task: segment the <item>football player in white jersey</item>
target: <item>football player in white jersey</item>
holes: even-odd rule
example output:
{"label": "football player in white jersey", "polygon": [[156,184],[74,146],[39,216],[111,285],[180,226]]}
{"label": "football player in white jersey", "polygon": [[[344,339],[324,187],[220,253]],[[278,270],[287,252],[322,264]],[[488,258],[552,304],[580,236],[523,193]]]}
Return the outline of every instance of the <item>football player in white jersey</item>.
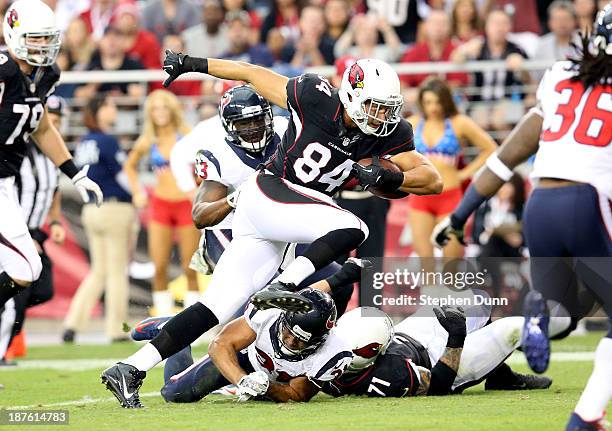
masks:
{"label": "football player in white jersey", "polygon": [[0,305],[1,309],[7,301],[39,278],[42,270],[42,263],[21,213],[14,189],[14,183],[26,151],[26,142],[30,137],[45,155],[65,174],[71,179],[84,201],[89,201],[89,191],[95,196],[96,203],[100,204],[103,197],[99,187],[87,177],[88,166],[78,171],[63,140],[49,119],[45,106],[48,97],[52,94],[59,79],[60,71],[55,62],[60,46],[60,31],[56,24],[54,12],[40,0],[19,0],[9,5],[3,20],[3,35],[7,50],[0,51],[0,209]]}
{"label": "football player in white jersey", "polygon": [[[512,169],[537,152],[532,176],[537,180],[537,187],[528,201],[525,212],[524,229],[531,257],[531,274],[534,291],[527,296],[525,304],[525,327],[523,331],[522,346],[532,370],[542,372],[547,368],[550,356],[548,333],[549,312],[545,300],[553,300],[561,304],[573,319],[581,317],[576,278],[596,297],[608,316],[612,316],[612,188],[612,5],[608,4],[598,15],[592,35],[583,37],[580,58],[558,62],[544,75],[537,92],[539,104],[524,117],[466,192],[461,202],[450,218],[437,226],[432,237],[436,244],[445,245],[451,233],[462,239],[464,225],[470,214],[512,177]],[[612,380],[612,329],[601,341],[596,350],[594,370],[567,426],[568,431],[592,431],[602,429],[604,411],[612,395],[612,384],[601,384]]]}
{"label": "football player in white jersey", "polygon": [[307,313],[298,314],[277,309],[259,310],[250,305],[243,316],[227,324],[211,343],[208,356],[168,379],[160,392],[167,402],[195,402],[217,389],[232,383],[236,385],[236,394],[241,401],[254,397],[263,396],[278,402],[295,401],[308,401],[320,390],[324,382],[332,381],[343,373],[353,357],[346,342],[332,332],[338,314],[332,297],[318,289],[307,288],[299,291],[313,302],[313,309]]}

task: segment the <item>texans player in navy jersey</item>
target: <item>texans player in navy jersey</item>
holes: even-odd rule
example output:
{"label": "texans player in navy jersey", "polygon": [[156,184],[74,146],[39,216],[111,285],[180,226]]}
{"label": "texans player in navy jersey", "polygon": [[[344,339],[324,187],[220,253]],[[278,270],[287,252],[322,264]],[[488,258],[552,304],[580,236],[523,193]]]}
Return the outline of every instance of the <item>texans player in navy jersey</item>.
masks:
{"label": "texans player in navy jersey", "polygon": [[0,308],[12,297],[38,279],[42,269],[42,263],[22,216],[14,191],[14,178],[18,173],[26,151],[26,142],[30,136],[44,154],[65,174],[69,176],[85,201],[89,201],[88,192],[93,192],[98,205],[102,199],[102,193],[97,185],[87,177],[87,166],[79,171],[74,164],[62,138],[49,119],[45,106],[47,98],[52,94],[61,73],[54,62],[60,47],[60,31],[56,25],[53,11],[39,0],[18,0],[8,8],[3,21],[3,35],[9,50],[0,52],[0,209],[0,304]]}
{"label": "texans player in navy jersey", "polygon": [[[259,308],[278,306],[288,311],[306,312],[311,307],[310,301],[295,292],[296,287],[307,277],[358,246],[368,235],[367,226],[359,218],[335,204],[331,196],[346,183],[353,174],[364,188],[375,187],[380,191],[424,194],[441,193],[442,185],[440,175],[427,159],[414,151],[412,127],[399,116],[403,104],[398,76],[388,64],[374,59],[359,60],[345,71],[340,90],[335,89],[322,77],[310,74],[290,79],[264,68],[237,61],[197,58],[167,51],[163,69],[171,76],[164,82],[166,87],[182,73],[193,71],[204,73],[220,78],[247,82],[266,100],[292,112],[289,127],[271,160],[240,187],[233,220],[233,240],[220,259],[208,287],[199,302],[179,313],[165,325],[158,336],[133,355],[103,372],[102,379],[125,407],[139,407],[138,390],[147,371],[166,358],[183,349],[215,325],[226,323],[246,300],[269,283],[281,263],[287,243],[310,244],[258,298],[252,303]],[[364,158],[388,157],[402,170],[397,172],[382,168],[377,162],[363,168],[355,162]]]}

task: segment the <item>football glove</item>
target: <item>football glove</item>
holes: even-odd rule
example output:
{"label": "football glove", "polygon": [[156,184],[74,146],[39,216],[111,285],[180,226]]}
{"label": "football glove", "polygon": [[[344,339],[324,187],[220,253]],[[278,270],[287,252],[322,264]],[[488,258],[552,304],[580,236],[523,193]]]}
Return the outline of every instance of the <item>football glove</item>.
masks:
{"label": "football glove", "polygon": [[387,191],[395,191],[401,186],[404,180],[404,176],[402,172],[395,172],[386,169],[381,166],[379,156],[374,156],[372,159],[372,164],[364,167],[358,163],[354,163],[352,167],[352,173],[357,179],[365,191],[372,186],[378,187]]}
{"label": "football glove", "polygon": [[446,217],[435,226],[430,239],[433,245],[441,248],[447,245],[450,239],[450,235],[454,235],[457,239],[462,245],[466,245],[464,238],[464,231],[463,226],[453,226],[453,224],[450,217]]}
{"label": "football glove", "polygon": [[97,206],[100,206],[103,200],[103,194],[99,186],[87,176],[89,165],[86,165],[73,177],[71,179],[75,187],[81,196],[82,200],[86,203],[90,202],[89,191],[93,194],[95,198],[95,202]]}
{"label": "football glove", "polygon": [[193,57],[179,53],[175,53],[169,49],[165,51],[166,56],[163,63],[163,69],[170,76],[164,81],[163,86],[167,87],[177,78],[182,74],[188,72],[195,72],[208,73],[208,60],[204,58]]}
{"label": "football glove", "polygon": [[240,403],[248,400],[248,399],[266,394],[269,386],[269,380],[267,374],[262,371],[256,371],[242,377],[237,384],[236,394]]}
{"label": "football glove", "polygon": [[447,343],[447,347],[456,348],[463,347],[465,339],[467,335],[466,318],[464,310],[460,307],[453,308],[448,306],[443,306],[441,307],[437,307],[433,309],[435,315],[440,324],[449,334]]}

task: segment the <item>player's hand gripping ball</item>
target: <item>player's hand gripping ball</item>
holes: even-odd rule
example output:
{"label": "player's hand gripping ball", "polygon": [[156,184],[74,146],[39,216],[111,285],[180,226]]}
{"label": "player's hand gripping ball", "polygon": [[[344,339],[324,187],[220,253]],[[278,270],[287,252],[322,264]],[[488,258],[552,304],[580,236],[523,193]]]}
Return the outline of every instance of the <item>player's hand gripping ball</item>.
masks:
{"label": "player's hand gripping ball", "polygon": [[399,199],[408,196],[408,193],[398,190],[389,191],[383,186],[390,181],[394,181],[394,177],[400,178],[398,174],[402,172],[401,168],[389,159],[376,157],[362,159],[353,165],[353,174],[364,189],[379,197],[386,199]]}

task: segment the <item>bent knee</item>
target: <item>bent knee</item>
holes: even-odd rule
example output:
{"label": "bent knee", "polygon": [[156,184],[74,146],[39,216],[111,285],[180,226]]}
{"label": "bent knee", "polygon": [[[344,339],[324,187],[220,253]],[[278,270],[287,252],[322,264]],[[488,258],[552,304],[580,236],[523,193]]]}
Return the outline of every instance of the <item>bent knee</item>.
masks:
{"label": "bent knee", "polygon": [[24,260],[22,265],[17,268],[7,268],[6,271],[7,275],[18,285],[24,287],[28,287],[35,281],[39,279],[42,271],[42,262],[39,256],[32,256],[28,261]]}
{"label": "bent knee", "polygon": [[193,402],[198,401],[194,396],[190,388],[181,388],[181,385],[176,381],[170,381],[161,389],[160,393],[166,402],[177,403],[189,403]]}

